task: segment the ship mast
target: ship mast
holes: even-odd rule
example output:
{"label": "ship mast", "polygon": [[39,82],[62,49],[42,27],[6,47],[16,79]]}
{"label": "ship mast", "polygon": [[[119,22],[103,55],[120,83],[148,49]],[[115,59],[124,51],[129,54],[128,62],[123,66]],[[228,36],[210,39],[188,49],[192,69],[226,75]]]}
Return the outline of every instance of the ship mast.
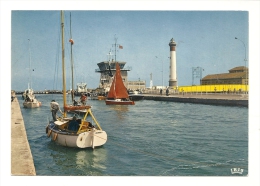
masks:
{"label": "ship mast", "polygon": [[29,71],[30,79],[30,83],[28,83],[28,89],[32,89],[32,75],[31,60],[31,56],[30,43],[30,39],[28,39],[29,51]]}
{"label": "ship mast", "polygon": [[115,45],[114,43],[115,51],[115,64],[116,62],[116,53],[117,41],[118,37],[117,39],[115,34]]}
{"label": "ship mast", "polygon": [[64,117],[66,117],[66,113],[65,109],[66,103],[66,78],[65,63],[65,54],[64,39],[64,18],[63,11],[61,11],[61,23],[62,39],[62,64],[63,80],[63,101],[64,113]]}
{"label": "ship mast", "polygon": [[73,39],[72,39],[71,24],[71,12],[70,15],[70,38],[69,42],[71,43],[71,67],[72,81],[72,91],[71,92],[72,102],[73,104],[74,96],[74,72],[73,65],[74,67],[73,62],[72,47],[74,43]]}

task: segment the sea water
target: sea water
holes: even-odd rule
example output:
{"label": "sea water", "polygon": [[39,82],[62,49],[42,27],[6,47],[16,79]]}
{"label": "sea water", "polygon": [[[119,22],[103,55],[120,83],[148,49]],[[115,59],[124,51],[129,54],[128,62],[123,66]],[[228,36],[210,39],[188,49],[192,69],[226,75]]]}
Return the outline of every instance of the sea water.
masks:
{"label": "sea water", "polygon": [[[94,100],[88,100],[88,104],[92,106],[92,110],[96,118],[99,122],[103,130],[107,132],[108,138],[107,142],[101,147],[83,149],[64,147],[57,144],[47,137],[45,129],[48,122],[51,118],[50,105],[50,101],[54,99],[59,102],[62,109],[62,95],[58,94],[37,95],[37,99],[42,102],[41,108],[27,109],[22,107],[23,100],[18,97],[34,162],[37,175],[54,176],[65,176],[69,175],[74,176],[248,176],[248,108],[240,107],[219,106],[146,100],[136,101],[136,105],[127,105],[123,106],[115,105],[106,105],[104,101]],[[239,168],[240,173],[230,171],[234,168]],[[68,95],[68,100],[70,100],[70,95]]]}

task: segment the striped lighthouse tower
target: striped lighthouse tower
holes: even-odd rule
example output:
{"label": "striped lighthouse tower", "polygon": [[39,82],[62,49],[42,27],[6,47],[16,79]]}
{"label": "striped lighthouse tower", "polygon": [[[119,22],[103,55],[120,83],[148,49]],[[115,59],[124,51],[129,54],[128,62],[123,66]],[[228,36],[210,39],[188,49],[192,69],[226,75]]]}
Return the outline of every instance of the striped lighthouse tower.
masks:
{"label": "striped lighthouse tower", "polygon": [[176,47],[176,43],[173,38],[172,38],[169,43],[170,49],[170,66],[169,83],[169,87],[174,88],[172,87],[177,87],[177,81],[176,64],[176,53],[175,49]]}

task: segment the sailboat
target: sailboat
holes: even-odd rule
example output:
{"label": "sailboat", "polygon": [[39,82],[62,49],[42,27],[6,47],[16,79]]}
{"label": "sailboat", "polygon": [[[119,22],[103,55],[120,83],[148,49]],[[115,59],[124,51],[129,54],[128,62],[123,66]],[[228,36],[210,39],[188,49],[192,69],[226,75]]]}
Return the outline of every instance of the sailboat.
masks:
{"label": "sailboat", "polygon": [[37,108],[41,106],[41,102],[37,100],[33,90],[31,86],[30,88],[30,85],[32,86],[32,82],[31,73],[32,69],[31,68],[31,62],[30,45],[30,39],[28,39],[29,43],[29,53],[30,69],[29,67],[30,73],[30,81],[31,83],[29,84],[28,82],[28,88],[24,91],[23,96],[22,94],[24,100],[23,105],[26,108]]}
{"label": "sailboat", "polygon": [[106,99],[106,105],[134,105],[135,103],[135,102],[129,99],[129,96],[126,88],[124,84],[122,79],[121,74],[120,68],[118,62],[116,62],[116,72],[113,78],[113,82],[112,83]]}
{"label": "sailboat", "polygon": [[[61,11],[62,48],[62,58],[63,92],[63,107],[64,111],[62,117],[58,118],[58,120],[51,120],[46,127],[46,132],[47,136],[51,138],[51,140],[56,142],[58,144],[63,146],[79,148],[86,148],[90,147],[94,148],[105,144],[107,140],[107,135],[105,131],[103,131],[101,127],[91,110],[91,106],[85,105],[75,106],[71,105],[67,105],[66,100],[66,83],[65,63],[64,40],[64,18],[63,11]],[[77,110],[86,110],[86,113],[81,117],[77,114],[74,113],[74,115],[69,117],[67,114],[71,114]],[[93,124],[88,119],[89,115],[92,120]]]}

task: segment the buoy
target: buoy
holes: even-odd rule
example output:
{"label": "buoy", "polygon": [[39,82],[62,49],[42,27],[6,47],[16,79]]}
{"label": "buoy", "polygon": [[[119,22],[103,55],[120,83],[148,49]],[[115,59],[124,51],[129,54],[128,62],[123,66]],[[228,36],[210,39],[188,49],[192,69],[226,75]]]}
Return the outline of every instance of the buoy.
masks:
{"label": "buoy", "polygon": [[53,138],[54,141],[57,139],[58,133],[54,133]]}
{"label": "buoy", "polygon": [[50,137],[52,130],[49,130],[48,133],[48,137]]}

